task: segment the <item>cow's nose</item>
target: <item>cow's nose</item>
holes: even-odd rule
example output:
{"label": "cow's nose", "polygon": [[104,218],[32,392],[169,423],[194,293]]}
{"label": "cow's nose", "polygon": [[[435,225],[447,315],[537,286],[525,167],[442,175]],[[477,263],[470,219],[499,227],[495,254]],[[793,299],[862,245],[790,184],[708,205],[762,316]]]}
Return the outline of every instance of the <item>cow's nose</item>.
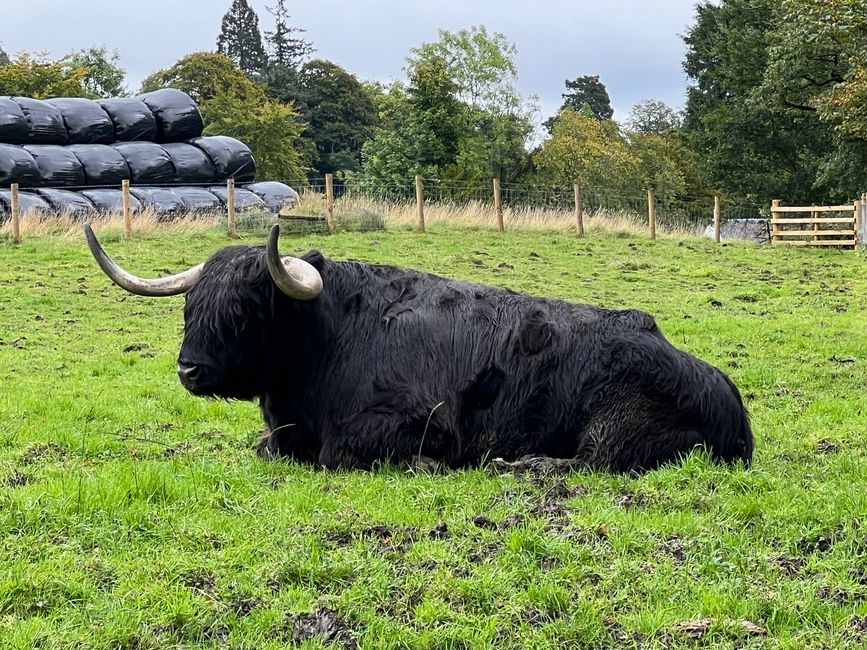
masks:
{"label": "cow's nose", "polygon": [[179,361],[177,369],[178,376],[183,383],[188,383],[196,380],[201,375],[201,366]]}

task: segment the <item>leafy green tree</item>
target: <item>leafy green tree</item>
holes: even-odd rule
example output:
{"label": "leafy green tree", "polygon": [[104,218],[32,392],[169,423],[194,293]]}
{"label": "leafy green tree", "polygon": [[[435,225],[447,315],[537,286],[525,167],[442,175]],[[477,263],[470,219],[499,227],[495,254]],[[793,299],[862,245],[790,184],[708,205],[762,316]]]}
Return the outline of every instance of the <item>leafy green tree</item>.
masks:
{"label": "leafy green tree", "polygon": [[64,62],[66,69],[71,72],[76,69],[84,69],[85,73],[82,83],[86,95],[92,98],[98,98],[121,97],[129,94],[124,84],[126,73],[119,63],[119,55],[116,50],[110,53],[105,46],[95,46],[72,53]]}
{"label": "leafy green tree", "polygon": [[269,51],[269,57],[268,62],[270,66],[277,66],[290,69],[295,69],[309,56],[314,52],[313,44],[299,37],[305,30],[289,24],[289,16],[285,4],[285,0],[277,0],[275,7],[267,7],[268,12],[274,16],[275,24],[274,31],[265,31],[265,38]]}
{"label": "leafy green tree", "polygon": [[248,5],[247,0],[233,0],[229,9],[222,19],[221,31],[217,39],[217,51],[227,56],[235,62],[242,71],[249,75],[257,74],[265,68],[268,61],[259,27],[258,17],[254,10]]}
{"label": "leafy green tree", "polygon": [[822,159],[834,152],[833,135],[827,125],[821,123],[816,114],[769,100],[764,84],[770,49],[775,42],[771,32],[779,14],[777,0],[724,0],[720,2],[703,2],[696,7],[696,21],[684,37],[687,48],[684,68],[691,81],[687,94],[684,125],[690,148],[694,151],[711,186],[731,196],[767,203],[775,197],[797,202],[828,201],[827,190],[816,186]]}
{"label": "leafy green tree", "polygon": [[867,157],[867,0],[785,0],[776,6],[775,28],[771,31],[767,65],[761,91],[773,105],[807,114],[815,113],[823,124],[830,128],[829,139],[835,147],[821,158],[815,186],[843,199],[850,198],[867,187],[867,166],[863,163]]}
{"label": "leafy green tree", "polygon": [[264,90],[255,83],[226,55],[212,52],[198,52],[186,56],[170,67],[153,73],[142,82],[142,93],[164,88],[176,88],[189,94],[198,104],[202,104],[219,95],[229,95],[251,103],[263,100]]}
{"label": "leafy green tree", "polygon": [[248,145],[256,158],[259,178],[300,179],[306,170],[309,153],[301,134],[305,127],[294,105],[269,99],[263,86],[254,82],[228,57],[220,53],[202,52],[188,55],[169,68],[153,73],[143,83],[142,90],[146,92],[167,87],[173,87],[187,92],[198,104],[205,123],[205,133],[209,135],[226,135],[234,137]]}
{"label": "leafy green tree", "polygon": [[4,48],[0,47],[0,65],[5,65],[10,63],[10,59],[8,55],[3,49]]}
{"label": "leafy green tree", "polygon": [[314,166],[318,174],[332,173],[342,171],[356,171],[360,170],[362,145],[373,137],[378,118],[373,99],[356,77],[332,62],[321,60],[314,60],[304,64],[299,73],[299,105],[304,119],[308,125],[304,135],[315,144],[317,154]]}
{"label": "leafy green tree", "polygon": [[632,132],[660,135],[676,131],[682,127],[682,119],[680,114],[662,101],[650,99],[640,102],[633,107],[627,122],[627,126]]}
{"label": "leafy green tree", "polygon": [[516,48],[502,33],[489,34],[484,26],[476,26],[455,32],[440,29],[438,40],[412,49],[407,60],[407,69],[411,76],[413,69],[432,59],[439,59],[445,63],[447,76],[454,82],[456,99],[471,107],[497,111],[512,104],[516,92],[517,67],[515,62]]}
{"label": "leafy green tree", "polygon": [[572,80],[566,80],[565,84],[567,91],[562,95],[564,102],[558,112],[543,123],[548,132],[552,134],[554,125],[562,111],[569,110],[580,113],[585,105],[592,115],[598,119],[610,120],[613,116],[613,110],[610,104],[610,99],[606,87],[600,80],[598,76],[582,76]]}
{"label": "leafy green tree", "polygon": [[679,142],[664,135],[641,132],[634,132],[629,135],[629,149],[638,162],[635,168],[635,186],[644,189],[653,189],[658,198],[665,199],[685,194],[687,187],[687,178],[680,165],[684,157]]}
{"label": "leafy green tree", "polygon": [[542,179],[563,186],[569,186],[576,182],[587,188],[617,192],[635,191],[629,184],[636,177],[640,160],[630,149],[617,124],[610,120],[600,120],[590,110],[582,114],[566,107],[554,123],[552,136],[545,141],[535,157],[536,165]]}
{"label": "leafy green tree", "polygon": [[31,97],[38,99],[63,96],[68,97],[86,96],[84,83],[88,72],[83,68],[69,68],[66,64],[67,60],[51,61],[44,55],[33,56],[23,51],[8,63],[0,65],[0,95],[15,95]]}
{"label": "leafy green tree", "polygon": [[303,178],[305,174],[301,153],[296,144],[300,138],[303,127],[293,106],[266,100],[259,102],[251,103],[230,95],[221,94],[208,101],[203,108],[207,124],[205,130],[205,135],[224,135],[236,138],[249,146],[255,157],[258,177],[264,179],[294,180]]}

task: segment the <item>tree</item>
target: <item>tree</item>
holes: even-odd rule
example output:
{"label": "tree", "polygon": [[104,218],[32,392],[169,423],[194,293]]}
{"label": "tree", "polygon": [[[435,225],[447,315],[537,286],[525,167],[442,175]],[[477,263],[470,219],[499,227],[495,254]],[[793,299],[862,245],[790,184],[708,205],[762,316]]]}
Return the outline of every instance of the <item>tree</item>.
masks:
{"label": "tree", "polygon": [[299,76],[299,97],[302,116],[308,125],[304,135],[316,145],[317,157],[314,166],[319,174],[332,173],[340,171],[359,171],[361,162],[361,148],[366,141],[372,138],[378,119],[373,99],[356,77],[332,62],[321,60],[314,60],[307,63],[301,68]]}
{"label": "tree", "polygon": [[643,132],[635,132],[629,135],[629,150],[637,160],[635,185],[643,189],[653,189],[659,199],[669,199],[684,194],[687,188],[687,178],[680,166],[684,156],[677,141],[666,136]]}
{"label": "tree", "polygon": [[588,188],[618,192],[634,191],[635,187],[630,187],[630,181],[636,177],[639,160],[630,150],[617,124],[610,120],[599,120],[591,110],[582,114],[566,107],[553,124],[553,134],[544,143],[536,155],[536,167],[544,179],[562,186],[569,186],[576,182]]}
{"label": "tree", "polygon": [[229,95],[247,102],[259,101],[265,98],[263,89],[255,83],[226,55],[210,52],[198,52],[186,56],[170,67],[153,73],[142,82],[142,93],[164,88],[175,88],[186,92],[197,104],[202,104],[219,95]]}
{"label": "tree", "polygon": [[836,0],[832,2],[813,0],[786,0],[778,4],[776,23],[769,37],[772,43],[768,51],[768,62],[760,92],[777,106],[808,114],[814,112],[822,123],[830,127],[834,150],[822,157],[815,186],[842,197],[851,197],[867,186],[867,168],[864,163],[867,153],[867,0]]}
{"label": "tree", "polygon": [[233,0],[229,9],[222,19],[221,31],[217,39],[217,51],[227,56],[235,62],[242,71],[249,75],[257,74],[264,69],[267,63],[267,56],[264,48],[260,31],[258,17],[254,10],[248,5],[247,0]]}
{"label": "tree", "polygon": [[98,47],[95,46],[72,53],[65,61],[64,65],[69,72],[80,68],[85,71],[82,83],[86,95],[92,98],[102,98],[126,96],[129,94],[124,85],[126,73],[119,65],[119,53],[115,50],[110,54],[105,46]]}
{"label": "tree", "polygon": [[687,90],[684,127],[690,148],[694,151],[710,184],[716,189],[732,196],[768,204],[774,197],[796,202],[822,202],[833,198],[816,185],[823,159],[835,151],[833,134],[828,126],[821,123],[814,111],[801,110],[772,99],[764,87],[770,49],[776,43],[771,32],[779,16],[779,3],[774,0],[725,0],[719,3],[706,1],[696,6],[696,21],[684,37],[687,48],[684,68],[691,82]]}
{"label": "tree", "polygon": [[255,157],[258,177],[266,179],[295,180],[305,176],[300,149],[296,146],[304,126],[300,122],[293,106],[267,100],[253,103],[222,93],[206,103],[203,110],[207,123],[205,135],[224,135],[236,138],[249,146]]}
{"label": "tree", "polygon": [[67,68],[66,59],[51,61],[44,55],[33,56],[23,51],[14,59],[8,63],[0,66],[0,95],[16,95],[37,98],[37,99],[62,96],[76,97],[85,95],[84,82],[87,72],[84,68]]}
{"label": "tree", "polygon": [[5,65],[10,63],[10,59],[8,55],[3,49],[4,48],[0,47],[0,65]]}
{"label": "tree", "polygon": [[663,102],[651,99],[640,102],[633,107],[627,121],[627,125],[631,131],[648,134],[661,135],[678,130],[682,125],[682,119],[680,114]]}
{"label": "tree", "polygon": [[255,157],[260,178],[295,179],[302,177],[305,171],[305,148],[301,133],[305,127],[293,105],[269,99],[263,86],[254,82],[228,57],[219,53],[202,52],[188,55],[169,68],[153,73],[143,83],[143,92],[171,86],[188,93],[198,104],[205,123],[205,133],[209,135],[227,135],[237,138],[249,146]]}
{"label": "tree", "polygon": [[295,35],[303,33],[305,30],[288,24],[289,17],[285,4],[285,0],[277,0],[276,7],[266,9],[275,17],[275,30],[265,32],[265,39],[268,44],[270,52],[269,65],[293,69],[298,67],[302,61],[315,51],[311,43]]}
{"label": "tree", "polygon": [[517,67],[514,59],[517,53],[516,47],[501,33],[489,34],[484,26],[475,26],[456,32],[440,30],[438,40],[412,49],[407,61],[407,71],[411,76],[412,70],[430,59],[439,59],[444,62],[447,75],[455,85],[455,94],[457,99],[468,106],[498,112],[506,112],[514,106],[514,99],[518,94],[516,89]]}

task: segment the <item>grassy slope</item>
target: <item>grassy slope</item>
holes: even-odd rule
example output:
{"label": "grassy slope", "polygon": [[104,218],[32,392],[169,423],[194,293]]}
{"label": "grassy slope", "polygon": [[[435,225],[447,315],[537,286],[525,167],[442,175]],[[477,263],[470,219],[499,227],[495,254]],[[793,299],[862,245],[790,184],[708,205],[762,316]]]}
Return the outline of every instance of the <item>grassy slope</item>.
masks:
{"label": "grassy slope", "polygon": [[[309,648],[327,638],[350,647],[537,647],[561,642],[570,647],[677,647],[689,645],[804,648],[859,646],[853,615],[867,615],[867,525],[860,520],[866,514],[867,360],[865,353],[867,261],[851,253],[764,248],[595,234],[582,242],[563,234],[441,230],[423,236],[403,231],[284,240],[284,251],[318,246],[331,256],[410,265],[436,273],[610,307],[640,307],[654,313],[673,342],[729,371],[749,401],[758,442],[754,467],[748,471],[712,467],[702,455],[638,478],[577,473],[564,477],[503,477],[480,470],[416,475],[396,469],[334,474],[288,463],[259,461],[251,450],[261,422],[255,405],[198,400],[185,393],[173,375],[182,322],[182,298],[151,300],[125,295],[96,270],[80,238],[42,238],[0,247],[0,647],[214,647],[279,648],[314,633]],[[193,264],[227,242],[217,231],[191,235],[146,235],[129,244],[107,236],[107,248],[127,267],[144,275]],[[676,624],[703,618],[713,619],[695,642]],[[747,636],[744,619],[766,627],[768,636]],[[502,525],[495,529],[473,522],[478,514]],[[439,537],[428,532],[443,521],[449,530]]]}

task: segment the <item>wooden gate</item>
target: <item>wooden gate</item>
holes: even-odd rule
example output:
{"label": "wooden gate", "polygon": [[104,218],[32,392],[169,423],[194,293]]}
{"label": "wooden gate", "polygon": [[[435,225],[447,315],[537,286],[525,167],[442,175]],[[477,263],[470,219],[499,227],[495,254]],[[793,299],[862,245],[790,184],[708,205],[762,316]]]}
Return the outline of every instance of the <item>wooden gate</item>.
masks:
{"label": "wooden gate", "polygon": [[771,244],[783,244],[799,246],[831,246],[857,249],[859,244],[858,238],[862,209],[862,200],[850,204],[831,206],[783,206],[778,199],[772,202],[771,215]]}

